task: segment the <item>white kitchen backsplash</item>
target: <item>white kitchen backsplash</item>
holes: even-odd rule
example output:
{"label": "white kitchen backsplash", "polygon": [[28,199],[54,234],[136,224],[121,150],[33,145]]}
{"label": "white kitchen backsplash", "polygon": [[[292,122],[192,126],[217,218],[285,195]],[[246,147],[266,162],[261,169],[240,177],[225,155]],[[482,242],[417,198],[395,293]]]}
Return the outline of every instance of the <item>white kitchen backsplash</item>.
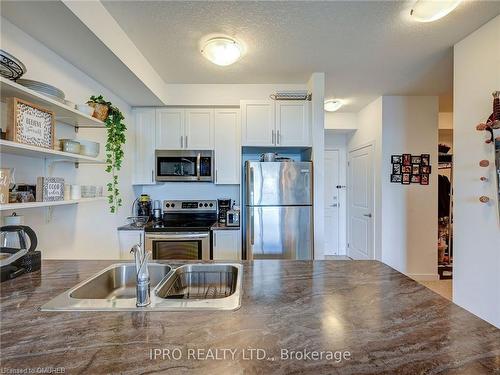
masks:
{"label": "white kitchen backsplash", "polygon": [[219,198],[232,198],[239,205],[239,185],[217,185],[212,183],[196,182],[166,182],[153,185],[138,187],[134,189],[137,194],[149,194],[152,200],[187,200],[191,199],[208,200],[215,200]]}

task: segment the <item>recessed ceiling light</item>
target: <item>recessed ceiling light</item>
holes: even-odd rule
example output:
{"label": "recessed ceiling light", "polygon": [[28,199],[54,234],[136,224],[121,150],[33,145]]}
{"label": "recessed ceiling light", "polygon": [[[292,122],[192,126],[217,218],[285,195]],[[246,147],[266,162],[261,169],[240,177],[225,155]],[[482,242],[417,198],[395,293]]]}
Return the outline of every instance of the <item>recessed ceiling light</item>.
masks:
{"label": "recessed ceiling light", "polygon": [[431,22],[439,19],[444,17],[455,9],[459,4],[463,0],[417,0],[410,12],[411,17],[417,21],[422,22]]}
{"label": "recessed ceiling light", "polygon": [[341,108],[343,104],[343,102],[339,99],[329,99],[331,100],[326,100],[324,103],[324,110],[330,112],[334,112]]}
{"label": "recessed ceiling light", "polygon": [[233,39],[226,37],[217,37],[209,39],[205,42],[201,51],[204,57],[211,61],[213,63],[217,65],[223,66],[227,66],[233,64],[241,57],[242,53],[242,49],[239,43]]}

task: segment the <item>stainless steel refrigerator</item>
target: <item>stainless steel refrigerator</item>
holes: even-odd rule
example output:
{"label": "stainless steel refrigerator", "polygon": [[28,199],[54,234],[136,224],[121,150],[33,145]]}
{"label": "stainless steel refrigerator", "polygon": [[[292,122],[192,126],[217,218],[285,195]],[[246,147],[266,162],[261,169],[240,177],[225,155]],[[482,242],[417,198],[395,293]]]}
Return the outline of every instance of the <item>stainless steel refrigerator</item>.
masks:
{"label": "stainless steel refrigerator", "polygon": [[313,255],[312,169],[312,162],[266,162],[246,161],[245,166],[245,246],[247,259],[312,259]]}

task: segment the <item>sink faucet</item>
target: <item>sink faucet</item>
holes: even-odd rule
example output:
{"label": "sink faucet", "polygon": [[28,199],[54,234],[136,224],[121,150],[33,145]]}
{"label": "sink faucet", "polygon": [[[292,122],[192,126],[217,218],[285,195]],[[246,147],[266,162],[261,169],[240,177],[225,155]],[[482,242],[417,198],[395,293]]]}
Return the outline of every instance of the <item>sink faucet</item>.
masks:
{"label": "sink faucet", "polygon": [[136,289],[136,307],[143,307],[147,306],[151,303],[150,296],[150,279],[148,269],[148,259],[149,255],[140,244],[135,244],[132,248],[130,252],[134,254],[135,261],[136,267],[136,282],[137,280]]}

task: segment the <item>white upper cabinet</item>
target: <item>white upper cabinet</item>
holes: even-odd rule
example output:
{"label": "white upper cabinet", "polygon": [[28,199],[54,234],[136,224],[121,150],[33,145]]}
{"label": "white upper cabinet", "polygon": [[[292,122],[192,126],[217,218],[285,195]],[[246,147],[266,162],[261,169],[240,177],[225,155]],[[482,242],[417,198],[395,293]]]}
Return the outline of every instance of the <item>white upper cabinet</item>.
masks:
{"label": "white upper cabinet", "polygon": [[309,116],[309,102],[305,101],[276,101],[276,146],[310,146],[310,135]]}
{"label": "white upper cabinet", "polygon": [[215,184],[240,184],[240,156],[241,152],[240,143],[240,111],[237,109],[215,109]]}
{"label": "white upper cabinet", "polygon": [[135,126],[135,138],[133,184],[140,184],[142,185],[155,183],[154,169],[155,163],[155,146],[155,108],[139,108],[134,110]]}
{"label": "white upper cabinet", "polygon": [[185,137],[184,148],[189,149],[194,149],[198,150],[213,149],[214,129],[214,109],[185,109]]}
{"label": "white upper cabinet", "polygon": [[181,149],[185,148],[185,113],[184,109],[172,108],[162,108],[156,110],[156,142],[154,142],[150,145],[155,145],[155,149]]}
{"label": "white upper cabinet", "polygon": [[213,233],[213,260],[241,260],[241,230],[214,230]]}
{"label": "white upper cabinet", "polygon": [[245,100],[240,102],[241,110],[242,146],[310,146],[310,131],[309,108],[310,103],[306,101],[277,101],[269,100],[249,101]]}
{"label": "white upper cabinet", "polygon": [[241,121],[242,143],[243,146],[275,146],[275,105],[273,100],[245,100],[240,102],[241,112]]}

